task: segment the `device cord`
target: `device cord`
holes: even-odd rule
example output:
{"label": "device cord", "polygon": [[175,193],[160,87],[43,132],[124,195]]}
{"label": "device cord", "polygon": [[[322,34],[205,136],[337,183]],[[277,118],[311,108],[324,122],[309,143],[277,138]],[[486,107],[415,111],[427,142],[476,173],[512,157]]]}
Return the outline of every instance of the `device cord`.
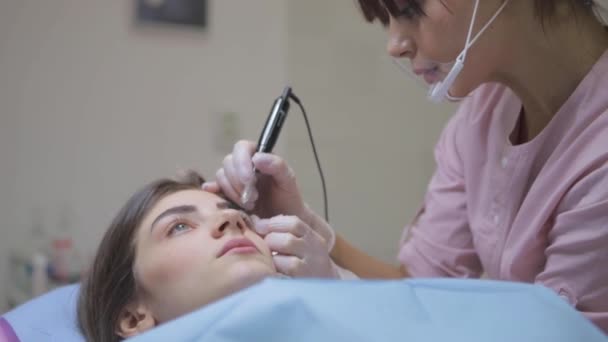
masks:
{"label": "device cord", "polygon": [[324,216],[325,220],[329,223],[329,218],[328,199],[326,186],[325,179],[315,144],[311,129],[305,108],[297,96],[292,93],[290,94],[290,98],[294,100],[299,107],[303,115],[314,156],[321,181],[323,195],[324,207]]}

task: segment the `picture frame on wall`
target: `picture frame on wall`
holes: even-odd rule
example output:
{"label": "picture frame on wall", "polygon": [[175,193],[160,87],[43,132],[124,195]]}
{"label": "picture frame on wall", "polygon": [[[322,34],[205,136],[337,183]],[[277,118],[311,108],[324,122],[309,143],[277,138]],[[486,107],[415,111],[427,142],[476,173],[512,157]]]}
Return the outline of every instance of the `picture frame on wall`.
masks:
{"label": "picture frame on wall", "polygon": [[207,0],[134,0],[136,8],[136,21],[141,24],[169,24],[200,29],[204,29],[207,25]]}

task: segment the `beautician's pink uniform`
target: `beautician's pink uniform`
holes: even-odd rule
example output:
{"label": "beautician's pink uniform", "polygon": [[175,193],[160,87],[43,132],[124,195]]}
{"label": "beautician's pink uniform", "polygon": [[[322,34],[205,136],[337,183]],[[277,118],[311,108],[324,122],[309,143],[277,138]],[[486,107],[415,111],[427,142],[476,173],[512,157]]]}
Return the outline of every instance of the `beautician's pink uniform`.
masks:
{"label": "beautician's pink uniform", "polygon": [[399,257],[410,275],[416,277],[479,277],[483,270],[492,279],[539,283],[550,287],[608,333],[608,52],[606,52],[544,130],[530,142],[515,146],[510,143],[509,134],[516,130],[521,103],[512,92],[500,85],[484,85],[462,104],[443,132],[435,150],[437,169],[430,183],[422,209],[410,229],[406,229]]}

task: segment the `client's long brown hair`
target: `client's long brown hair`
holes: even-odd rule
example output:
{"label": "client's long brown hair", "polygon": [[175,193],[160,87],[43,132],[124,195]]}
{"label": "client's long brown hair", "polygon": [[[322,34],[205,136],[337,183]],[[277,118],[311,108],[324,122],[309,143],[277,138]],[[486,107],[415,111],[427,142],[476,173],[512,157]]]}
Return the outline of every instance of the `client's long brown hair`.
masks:
{"label": "client's long brown hair", "polygon": [[149,184],[138,191],[130,198],[115,217],[100,244],[90,270],[82,284],[78,304],[78,320],[79,326],[87,341],[99,342],[118,341],[123,340],[116,332],[119,316],[122,310],[134,297],[136,290],[136,285],[133,273],[133,267],[135,255],[135,234],[145,216],[158,201],[168,195],[182,190],[193,189],[199,189],[204,180],[201,176],[194,172],[186,172],[176,180],[168,179],[162,179]]}

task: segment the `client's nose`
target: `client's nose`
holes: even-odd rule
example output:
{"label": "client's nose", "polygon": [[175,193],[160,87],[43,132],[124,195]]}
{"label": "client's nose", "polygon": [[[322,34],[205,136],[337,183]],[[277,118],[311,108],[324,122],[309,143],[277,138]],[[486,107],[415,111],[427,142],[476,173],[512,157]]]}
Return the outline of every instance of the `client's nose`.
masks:
{"label": "client's nose", "polygon": [[240,211],[229,209],[222,212],[222,220],[220,220],[220,224],[214,229],[213,234],[214,238],[219,238],[231,230],[240,234],[243,233],[247,226],[243,216]]}

